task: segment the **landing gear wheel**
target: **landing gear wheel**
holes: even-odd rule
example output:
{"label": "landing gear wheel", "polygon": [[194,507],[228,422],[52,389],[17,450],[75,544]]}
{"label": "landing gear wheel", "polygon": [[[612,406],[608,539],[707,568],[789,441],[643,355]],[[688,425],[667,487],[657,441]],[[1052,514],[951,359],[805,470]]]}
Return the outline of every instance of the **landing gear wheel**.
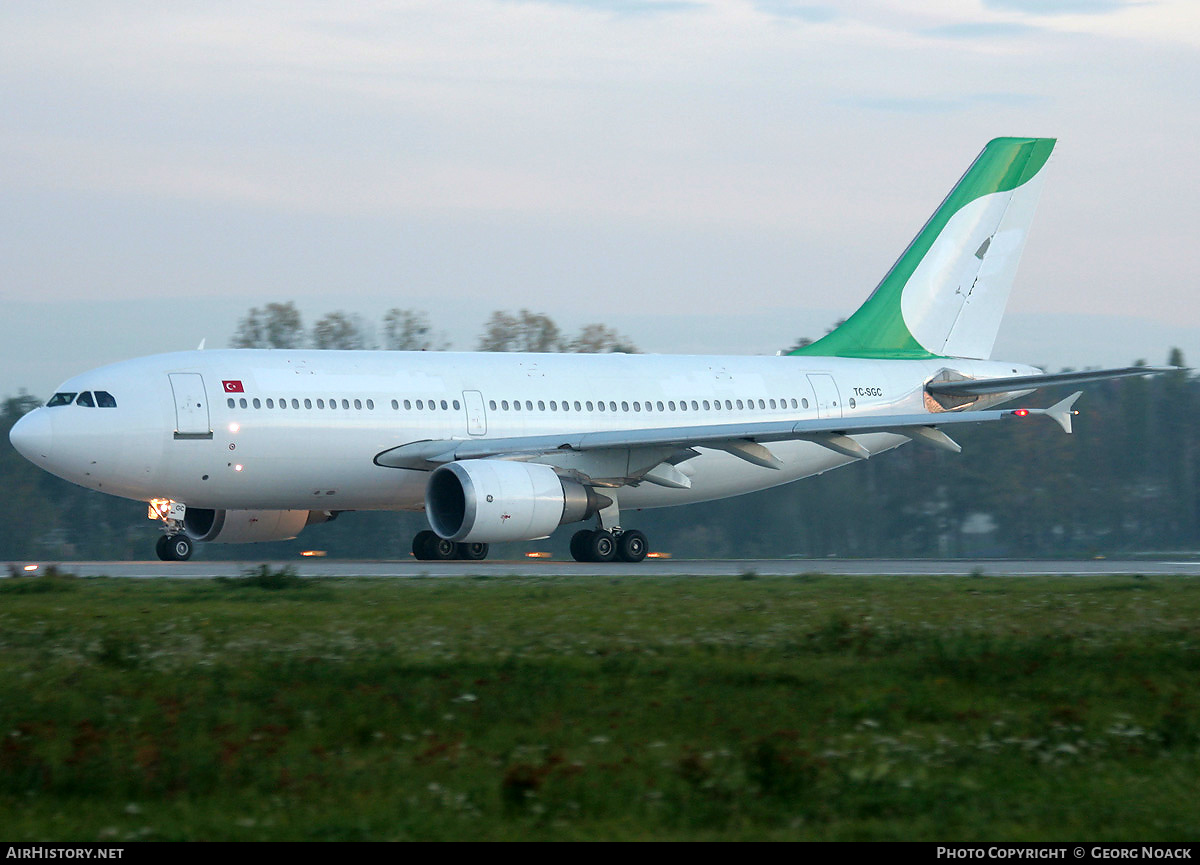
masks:
{"label": "landing gear wheel", "polygon": [[630,530],[622,533],[616,540],[616,557],[623,562],[637,563],[645,559],[648,551],[648,540],[643,532],[636,530]]}
{"label": "landing gear wheel", "polygon": [[617,544],[613,535],[609,531],[599,530],[592,533],[586,544],[585,551],[588,556],[588,561],[600,563],[611,562],[617,555]]}
{"label": "landing gear wheel", "polygon": [[412,544],[412,554],[418,560],[428,560],[433,557],[430,548],[430,541],[437,539],[437,535],[431,530],[422,530],[414,536]]}
{"label": "landing gear wheel", "polygon": [[570,552],[575,561],[580,562],[587,562],[592,560],[588,557],[587,546],[593,531],[588,529],[584,529],[576,532],[572,537],[570,543]]}
{"label": "landing gear wheel", "polygon": [[434,538],[428,542],[427,549],[429,552],[428,558],[432,560],[444,561],[458,558],[458,544],[452,541],[434,535]]}
{"label": "landing gear wheel", "polygon": [[194,551],[194,543],[185,533],[171,536],[163,536],[156,544],[156,551],[162,561],[186,561],[190,559]]}
{"label": "landing gear wheel", "polygon": [[460,543],[456,545],[457,547],[457,558],[465,560],[476,561],[485,559],[488,555],[489,545],[485,543]]}

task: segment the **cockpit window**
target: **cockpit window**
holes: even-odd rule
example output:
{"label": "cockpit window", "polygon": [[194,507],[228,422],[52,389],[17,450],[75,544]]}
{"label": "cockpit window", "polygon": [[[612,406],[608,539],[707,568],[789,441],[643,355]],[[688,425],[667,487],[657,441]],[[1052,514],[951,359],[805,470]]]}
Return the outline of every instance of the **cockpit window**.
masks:
{"label": "cockpit window", "polygon": [[118,407],[115,399],[110,393],[103,391],[96,391],[95,394],[96,403],[98,407]]}
{"label": "cockpit window", "polygon": [[47,407],[51,407],[72,404],[78,392],[61,392],[56,394],[47,402]]}
{"label": "cockpit window", "polygon": [[76,400],[76,404],[80,406],[91,407],[95,407],[95,403],[91,392],[82,392]]}

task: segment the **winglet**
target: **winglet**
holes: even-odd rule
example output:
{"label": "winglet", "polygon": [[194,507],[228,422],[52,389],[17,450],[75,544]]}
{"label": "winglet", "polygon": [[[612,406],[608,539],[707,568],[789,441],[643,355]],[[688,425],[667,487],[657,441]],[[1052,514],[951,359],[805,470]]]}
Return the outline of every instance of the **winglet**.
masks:
{"label": "winglet", "polygon": [[1067,434],[1072,433],[1072,417],[1075,413],[1071,408],[1081,395],[1082,391],[1077,391],[1050,407],[1043,412],[1060,425]]}

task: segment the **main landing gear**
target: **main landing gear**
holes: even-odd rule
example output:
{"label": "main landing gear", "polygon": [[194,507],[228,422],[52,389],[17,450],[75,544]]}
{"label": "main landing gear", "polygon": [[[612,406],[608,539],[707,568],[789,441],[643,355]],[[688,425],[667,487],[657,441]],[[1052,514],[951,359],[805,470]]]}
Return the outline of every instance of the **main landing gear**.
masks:
{"label": "main landing gear", "polygon": [[632,563],[640,562],[646,557],[648,550],[648,542],[645,534],[637,530],[618,530],[614,533],[604,529],[586,530],[575,532],[571,540],[570,549],[572,557],[579,562],[610,562],[616,560]]}
{"label": "main landing gear", "polygon": [[648,542],[645,534],[637,530],[623,530],[619,525],[620,512],[615,490],[604,490],[611,503],[597,513],[599,527],[594,530],[585,529],[575,532],[570,543],[570,552],[575,561],[601,563],[616,561],[636,563],[645,559],[648,552]]}
{"label": "main landing gear", "polygon": [[485,543],[458,543],[442,538],[430,530],[424,530],[417,533],[412,542],[412,553],[417,560],[428,561],[467,560],[476,561],[486,559],[490,546]]}
{"label": "main landing gear", "polygon": [[188,535],[182,533],[173,535],[164,535],[159,538],[156,544],[156,553],[161,561],[186,561],[190,559],[194,551],[195,544]]}

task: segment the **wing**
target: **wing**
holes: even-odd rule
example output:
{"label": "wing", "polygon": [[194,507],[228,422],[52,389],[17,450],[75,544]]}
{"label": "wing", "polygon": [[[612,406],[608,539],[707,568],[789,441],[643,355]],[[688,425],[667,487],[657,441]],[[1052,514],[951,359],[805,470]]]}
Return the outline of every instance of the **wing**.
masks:
{"label": "wing", "polygon": [[943,427],[1047,415],[1070,434],[1073,405],[1081,392],[1076,392],[1048,409],[1033,408],[839,418],[667,427],[466,440],[449,439],[416,441],[378,453],[373,461],[379,466],[430,471],[442,464],[459,460],[495,458],[536,460],[585,477],[590,481],[618,485],[645,480],[665,486],[687,488],[691,481],[673,466],[697,455],[696,447],[724,450],[754,465],[777,470],[783,464],[765,445],[775,442],[807,440],[856,459],[867,459],[871,454],[853,435],[884,432],[899,434],[928,445],[955,452],[962,449],[942,431]]}

